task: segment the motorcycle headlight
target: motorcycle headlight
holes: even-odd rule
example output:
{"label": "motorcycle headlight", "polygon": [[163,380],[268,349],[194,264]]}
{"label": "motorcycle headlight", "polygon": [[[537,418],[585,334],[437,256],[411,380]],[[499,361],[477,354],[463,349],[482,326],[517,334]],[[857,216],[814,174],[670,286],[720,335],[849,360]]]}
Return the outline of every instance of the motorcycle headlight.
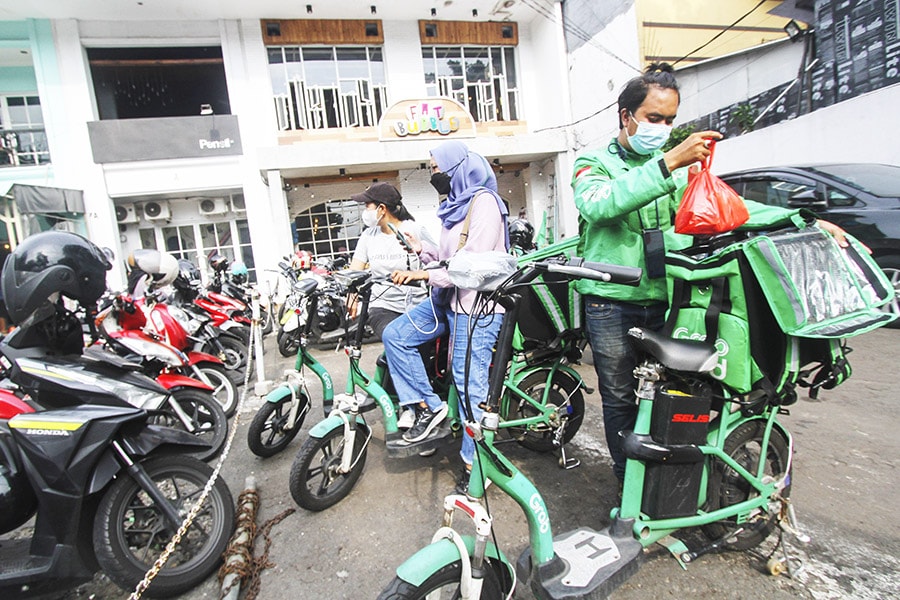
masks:
{"label": "motorcycle headlight", "polygon": [[169,305],[168,308],[169,313],[189,335],[194,335],[202,324],[199,320],[193,318],[185,311],[180,307]]}

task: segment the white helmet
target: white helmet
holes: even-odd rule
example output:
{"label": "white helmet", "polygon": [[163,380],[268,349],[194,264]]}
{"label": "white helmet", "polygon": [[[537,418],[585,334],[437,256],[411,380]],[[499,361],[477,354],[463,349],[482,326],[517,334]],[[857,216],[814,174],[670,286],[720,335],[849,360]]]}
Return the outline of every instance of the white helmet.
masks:
{"label": "white helmet", "polygon": [[171,284],[179,274],[179,267],[177,259],[170,254],[150,249],[139,249],[129,254],[127,261],[129,267],[140,269],[152,277],[151,287],[155,289],[161,288]]}

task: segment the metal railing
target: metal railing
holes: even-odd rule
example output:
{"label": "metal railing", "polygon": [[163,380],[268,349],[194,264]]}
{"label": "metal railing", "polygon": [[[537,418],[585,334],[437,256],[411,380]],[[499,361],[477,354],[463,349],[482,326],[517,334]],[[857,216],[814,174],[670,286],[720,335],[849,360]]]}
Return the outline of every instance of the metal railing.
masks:
{"label": "metal railing", "polygon": [[51,163],[46,133],[43,128],[16,128],[12,129],[0,129],[0,167],[28,166],[46,164]]}

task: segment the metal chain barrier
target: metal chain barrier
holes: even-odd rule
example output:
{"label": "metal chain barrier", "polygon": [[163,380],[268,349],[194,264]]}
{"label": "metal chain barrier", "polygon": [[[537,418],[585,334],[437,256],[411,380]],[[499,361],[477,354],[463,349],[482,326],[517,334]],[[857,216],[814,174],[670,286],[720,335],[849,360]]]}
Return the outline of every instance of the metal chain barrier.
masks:
{"label": "metal chain barrier", "polygon": [[200,511],[218,477],[222,467],[228,455],[239,426],[242,410],[246,399],[253,357],[253,348],[256,341],[256,334],[260,324],[257,316],[252,322],[250,341],[247,352],[247,362],[245,368],[244,389],[235,412],[235,416],[226,443],[209,480],[206,484],[199,498],[192,507],[181,526],[129,597],[129,600],[139,600],[150,584],[164,566]]}

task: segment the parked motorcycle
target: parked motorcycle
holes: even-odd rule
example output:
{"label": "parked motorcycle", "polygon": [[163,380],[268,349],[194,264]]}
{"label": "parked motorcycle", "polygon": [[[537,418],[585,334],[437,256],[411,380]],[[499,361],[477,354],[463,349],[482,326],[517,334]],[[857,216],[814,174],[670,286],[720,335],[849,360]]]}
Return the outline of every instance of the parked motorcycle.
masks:
{"label": "parked motorcycle", "polygon": [[[307,271],[301,270],[297,272],[284,262],[279,263],[279,267],[292,284],[291,291],[279,314],[279,326],[277,338],[279,352],[286,357],[294,356],[299,349],[301,332],[307,320],[313,319],[308,343],[319,346],[336,346],[352,339],[357,327],[357,318],[349,319],[346,303],[347,290],[333,275],[338,264],[329,260],[318,261]],[[317,295],[316,309],[313,313],[309,308],[310,304],[309,299],[310,294]],[[316,282],[316,286],[298,285],[298,283],[312,279]],[[373,335],[371,330],[366,330],[366,339]]]}
{"label": "parked motorcycle", "polygon": [[[115,584],[131,589],[140,581],[196,503],[201,500],[213,470],[185,452],[209,451],[208,443],[194,435],[152,423],[157,416],[130,403],[164,406],[158,399],[170,396],[152,380],[128,370],[128,363],[108,353],[103,361],[77,355],[84,345],[81,324],[63,304],[62,295],[90,308],[105,290],[105,273],[111,266],[100,248],[71,232],[49,231],[25,239],[8,258],[2,271],[2,289],[9,314],[18,327],[0,343],[0,363],[12,380],[47,409],[30,414],[25,410],[0,426],[0,531],[6,533],[24,526],[34,516],[34,527],[0,546],[0,590],[6,597],[43,594],[90,579],[99,566]],[[235,512],[226,482],[218,478],[209,488],[203,504],[168,563],[156,575],[145,593],[157,597],[176,595],[191,589],[216,569],[232,529]],[[173,402],[169,414],[175,419],[201,412],[196,404]]]}
{"label": "parked motorcycle", "polygon": [[[105,342],[105,347],[128,359],[143,365],[145,374],[159,380],[160,376],[167,379],[177,376],[191,378],[203,383],[221,405],[227,417],[233,416],[239,398],[237,386],[231,378],[222,361],[216,356],[191,350],[188,346],[185,352],[164,341],[160,335],[147,333],[147,320],[145,314],[126,294],[116,294],[94,319],[98,330]],[[175,335],[176,341],[187,338],[186,333],[182,336]],[[159,311],[168,310],[160,306]],[[184,385],[189,383],[179,379]]]}
{"label": "parked motorcycle", "polygon": [[221,293],[204,291],[202,287],[199,269],[189,261],[182,259],[178,261],[179,270],[178,274],[173,282],[174,293],[167,299],[169,303],[184,308],[192,307],[201,309],[212,321],[213,326],[237,337],[245,344],[249,344],[251,319],[249,306],[241,301]]}

